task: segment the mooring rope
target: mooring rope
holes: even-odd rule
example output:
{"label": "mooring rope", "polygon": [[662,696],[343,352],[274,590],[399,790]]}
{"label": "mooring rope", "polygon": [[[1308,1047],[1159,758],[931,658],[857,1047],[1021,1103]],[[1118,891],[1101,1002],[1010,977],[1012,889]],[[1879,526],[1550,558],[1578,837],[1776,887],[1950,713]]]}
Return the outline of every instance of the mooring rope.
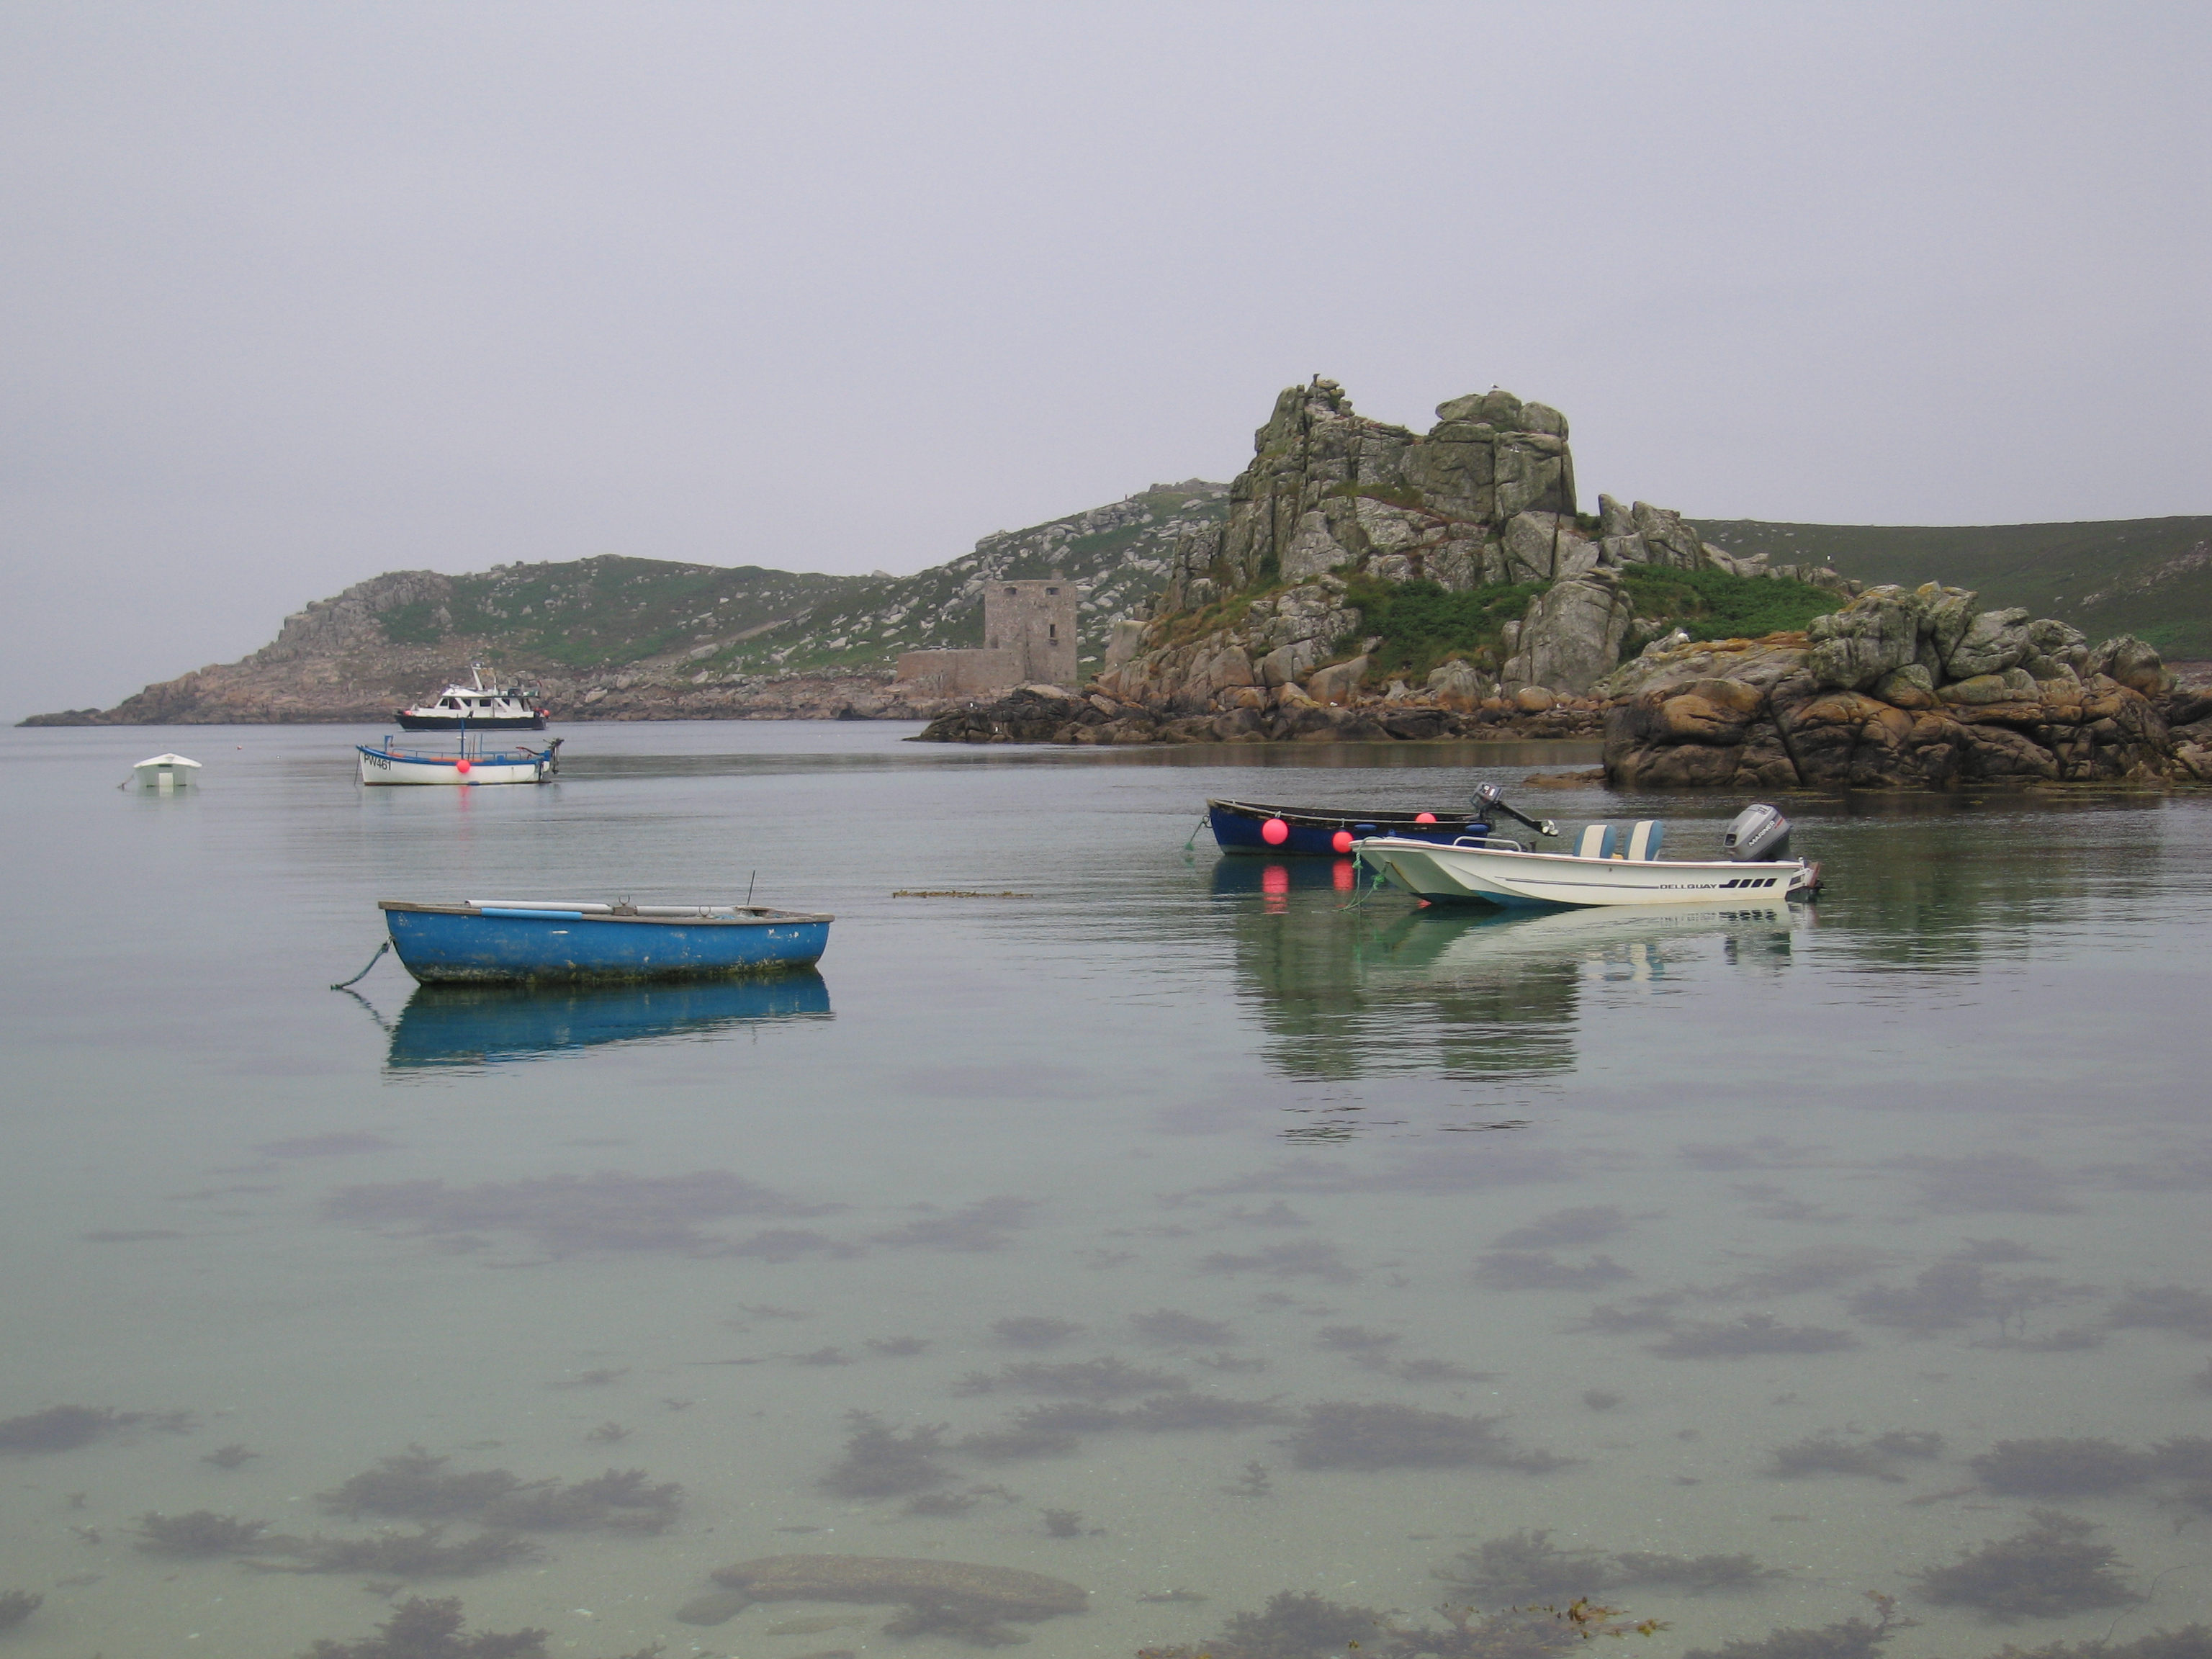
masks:
{"label": "mooring rope", "polygon": [[366,976],[381,958],[384,954],[392,949],[392,941],[387,937],[380,945],[363,969],[349,979],[331,985],[329,988],[335,990],[345,990]]}
{"label": "mooring rope", "polygon": [[1210,819],[1210,813],[1201,813],[1185,845],[1184,851],[1189,852],[1194,849],[1196,835],[1206,827]]}

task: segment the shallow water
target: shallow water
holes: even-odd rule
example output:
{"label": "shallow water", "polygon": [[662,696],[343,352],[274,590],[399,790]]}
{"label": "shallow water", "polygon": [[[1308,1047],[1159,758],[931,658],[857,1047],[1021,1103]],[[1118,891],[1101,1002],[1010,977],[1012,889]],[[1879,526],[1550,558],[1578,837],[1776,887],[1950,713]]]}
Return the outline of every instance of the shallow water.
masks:
{"label": "shallow water", "polygon": [[[731,1561],[812,1550],[1023,1567],[1088,1588],[1091,1611],[1022,1626],[1040,1659],[1198,1640],[1285,1588],[1411,1613],[1468,1597],[1433,1574],[1486,1539],[1542,1528],[1565,1549],[1756,1556],[1789,1577],[1705,1596],[1620,1583],[1604,1599],[1672,1628],[1628,1650],[1656,1656],[1901,1603],[1891,1659],[2142,1633],[2212,1617],[2212,1500],[2161,1463],[2118,1491],[2039,1498],[1986,1489],[1967,1461],[2011,1438],[2100,1436],[2135,1450],[2212,1431],[2212,1313],[2130,1290],[2208,1291],[2205,914],[2212,887],[2212,802],[2147,796],[1790,804],[1830,884],[1817,908],[1489,919],[1354,891],[1347,865],[1221,860],[1194,824],[1205,795],[1446,807],[1484,777],[1559,819],[1666,815],[1674,855],[1699,854],[1737,804],[1518,788],[1523,775],[1589,764],[1586,749],[986,750],[902,744],[905,726],[739,724],[576,727],[562,781],[544,789],[360,791],[335,729],[9,732],[0,741],[0,805],[11,854],[0,1189],[8,1294],[0,1419],[68,1403],[191,1419],[120,1425],[75,1449],[0,1454],[0,1588],[45,1595],[9,1654],[278,1656],[368,1633],[394,1598],[376,1573],[288,1573],[135,1548],[136,1516],[211,1509],[301,1534],[373,1532],[315,1497],[410,1444],[535,1480],[635,1466],[686,1491],[667,1531],[536,1533],[541,1559],[396,1592],[463,1597],[474,1630],[548,1626],[556,1654],[967,1653],[951,1638],[879,1635],[890,1609],[777,1601],[708,1628],[672,1616]],[[742,897],[838,914],[821,974],[773,986],[540,997],[433,995],[386,960],[349,994],[327,990],[370,956],[379,896]],[[2021,1529],[2039,1501],[2098,1523],[2144,1601],[2008,1626],[1928,1600],[1911,1575]],[[1190,1394],[1272,1404],[1278,1425],[1087,1431],[1059,1455],[997,1459],[957,1449],[1070,1380],[1007,1368],[1111,1357],[1167,1378],[1106,1407]],[[1345,1467],[1305,1411],[1336,1401],[1494,1417],[1518,1456],[1548,1449],[1559,1467]],[[856,1411],[940,1436],[942,1514],[829,1488]],[[1941,1455],[1888,1457],[1878,1474],[1776,1475],[1774,1449],[1826,1433],[1850,1448],[1901,1431],[1941,1434]],[[173,746],[208,763],[203,787],[168,799],[112,790],[142,753]],[[1747,1315],[1805,1332],[1801,1352],[1668,1357],[1742,1340]],[[714,1170],[769,1188],[726,1216],[665,1179]],[[1130,1324],[1164,1308],[1229,1327],[1178,1345]],[[993,1331],[1023,1316],[1083,1328],[1042,1346]],[[516,1188],[604,1171],[650,1179],[624,1187]],[[1986,1264],[1923,1287],[1917,1276],[1973,1249]],[[440,1206],[398,1193],[335,1194],[443,1182]],[[204,1461],[231,1442],[258,1455],[233,1470]],[[1018,896],[896,899],[896,889]]]}

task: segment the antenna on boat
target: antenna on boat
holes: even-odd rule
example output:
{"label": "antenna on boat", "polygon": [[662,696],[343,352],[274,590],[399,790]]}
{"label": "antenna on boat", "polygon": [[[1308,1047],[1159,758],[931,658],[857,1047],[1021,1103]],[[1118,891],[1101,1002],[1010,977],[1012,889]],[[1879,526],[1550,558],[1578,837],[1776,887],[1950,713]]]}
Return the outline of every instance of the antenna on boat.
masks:
{"label": "antenna on boat", "polygon": [[757,870],[749,872],[749,878],[745,904],[747,908],[751,908],[755,881],[757,878]]}

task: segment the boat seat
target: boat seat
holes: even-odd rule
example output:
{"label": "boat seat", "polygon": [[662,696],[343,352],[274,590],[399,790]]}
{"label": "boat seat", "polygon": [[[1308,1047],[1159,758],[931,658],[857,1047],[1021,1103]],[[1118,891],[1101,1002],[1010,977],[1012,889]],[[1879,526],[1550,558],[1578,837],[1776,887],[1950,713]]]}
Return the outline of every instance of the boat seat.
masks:
{"label": "boat seat", "polygon": [[1641,820],[1632,824],[1625,858],[1632,861],[1653,861],[1657,860],[1664,833],[1663,823],[1653,820]]}
{"label": "boat seat", "polygon": [[1585,858],[1610,858],[1615,850],[1616,833],[1614,827],[1608,823],[1593,823],[1585,826],[1580,834],[1575,848],[1575,855]]}

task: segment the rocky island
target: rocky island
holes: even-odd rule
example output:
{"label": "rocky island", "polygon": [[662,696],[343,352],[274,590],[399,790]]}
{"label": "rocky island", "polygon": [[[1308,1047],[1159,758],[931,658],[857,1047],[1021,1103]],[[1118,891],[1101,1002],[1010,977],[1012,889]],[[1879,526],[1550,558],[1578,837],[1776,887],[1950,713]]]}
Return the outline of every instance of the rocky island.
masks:
{"label": "rocky island", "polygon": [[2094,645],[2073,625],[2014,608],[1980,610],[1976,592],[1940,585],[1867,586],[1828,568],[1723,551],[1671,509],[1601,495],[1595,516],[1578,513],[1566,417],[1498,389],[1446,402],[1426,434],[1357,416],[1340,385],[1320,377],[1281,393],[1249,465],[1229,487],[1226,520],[1184,534],[1147,617],[1116,625],[1103,672],[1079,694],[1038,685],[945,714],[923,735],[936,740],[1077,743],[1408,741],[1491,736],[1603,738],[1606,780],[1620,787],[1942,787],[1961,783],[2212,781],[2212,693],[2179,688],[2154,648],[2128,635]]}

